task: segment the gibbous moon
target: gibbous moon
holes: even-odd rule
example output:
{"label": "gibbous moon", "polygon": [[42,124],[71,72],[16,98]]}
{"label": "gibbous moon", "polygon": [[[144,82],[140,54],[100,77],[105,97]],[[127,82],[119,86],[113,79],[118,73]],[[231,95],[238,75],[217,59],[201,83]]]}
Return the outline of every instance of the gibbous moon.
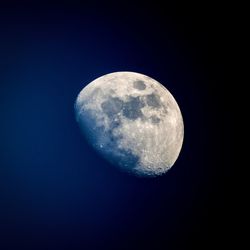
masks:
{"label": "gibbous moon", "polygon": [[100,155],[113,165],[126,172],[133,174],[137,176],[150,177],[161,175],[169,170],[173,165],[177,159],[181,150],[184,134],[184,127],[181,112],[177,103],[172,95],[165,87],[155,80],[145,75],[133,72],[115,72],[100,77],[90,83],[82,89],[77,98],[75,104],[75,115],[82,132],[88,141]]}

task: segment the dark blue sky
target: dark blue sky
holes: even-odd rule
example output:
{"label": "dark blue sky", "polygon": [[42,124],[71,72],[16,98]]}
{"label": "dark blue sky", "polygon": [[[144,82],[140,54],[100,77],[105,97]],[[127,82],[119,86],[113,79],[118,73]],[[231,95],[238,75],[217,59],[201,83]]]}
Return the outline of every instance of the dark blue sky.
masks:
{"label": "dark blue sky", "polygon": [[[0,50],[0,112],[1,116],[0,131],[0,249],[33,249],[158,249],[203,249],[202,245],[213,246],[218,240],[223,246],[225,238],[221,235],[221,231],[230,234],[230,225],[226,217],[231,212],[229,194],[232,171],[228,158],[230,145],[228,120],[226,65],[228,58],[226,17],[220,6],[200,6],[199,11],[195,11],[193,6],[180,6],[139,3],[93,4],[62,2],[55,4],[36,1],[36,4],[8,2],[0,6],[0,27],[1,31]],[[80,90],[91,81],[100,76],[115,71],[135,71],[151,76],[166,86],[175,97],[182,111],[185,128],[185,137],[182,151],[174,167],[164,176],[152,179],[136,178],[120,172],[101,159],[84,141],[74,117],[74,101]]]}

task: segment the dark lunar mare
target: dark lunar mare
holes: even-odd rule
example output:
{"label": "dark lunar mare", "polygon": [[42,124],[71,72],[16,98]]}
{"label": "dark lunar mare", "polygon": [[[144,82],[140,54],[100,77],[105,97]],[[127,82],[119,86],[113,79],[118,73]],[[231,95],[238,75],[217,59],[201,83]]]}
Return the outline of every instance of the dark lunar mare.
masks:
{"label": "dark lunar mare", "polygon": [[133,86],[135,89],[142,90],[146,89],[146,87],[145,83],[141,80],[137,80],[133,82]]}
{"label": "dark lunar mare", "polygon": [[144,102],[139,98],[141,97],[129,97],[129,101],[125,102],[123,106],[123,115],[127,118],[133,120],[134,120],[140,117],[143,117],[143,112],[142,114],[141,108],[145,106]]}
{"label": "dark lunar mare", "polygon": [[146,96],[146,101],[147,105],[152,107],[155,108],[159,108],[161,106],[161,102],[159,96],[156,94],[152,93],[152,94]]}
{"label": "dark lunar mare", "polygon": [[123,101],[116,97],[109,97],[108,99],[101,104],[102,109],[104,113],[108,115],[109,118],[114,118],[114,114],[115,115],[121,111],[123,107]]}

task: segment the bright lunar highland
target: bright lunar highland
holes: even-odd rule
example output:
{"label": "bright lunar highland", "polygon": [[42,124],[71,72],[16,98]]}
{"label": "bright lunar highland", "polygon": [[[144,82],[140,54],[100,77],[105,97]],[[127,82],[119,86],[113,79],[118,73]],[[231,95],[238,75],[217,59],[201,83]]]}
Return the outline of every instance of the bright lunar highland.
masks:
{"label": "bright lunar highland", "polygon": [[179,155],[182,146],[184,134],[184,127],[181,112],[177,103],[172,95],[165,87],[155,80],[145,75],[133,72],[115,72],[100,77],[90,83],[82,89],[77,98],[75,104],[75,115],[82,132],[88,141],[100,155],[112,164],[122,170],[137,176],[148,177],[158,176],[166,172],[173,166]]}

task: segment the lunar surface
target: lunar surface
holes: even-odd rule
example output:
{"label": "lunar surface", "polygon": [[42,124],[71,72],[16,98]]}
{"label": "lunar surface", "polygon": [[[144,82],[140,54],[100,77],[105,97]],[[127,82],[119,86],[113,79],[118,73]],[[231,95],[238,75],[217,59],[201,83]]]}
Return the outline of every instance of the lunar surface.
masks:
{"label": "lunar surface", "polygon": [[183,143],[184,129],[182,115],[177,103],[172,95],[165,87],[155,80],[145,75],[133,72],[115,72],[100,77],[90,83],[82,89],[77,98],[75,104],[75,109],[76,119],[80,127],[83,134],[96,151],[112,164],[129,173],[139,176],[151,177],[160,175],[166,172],[173,166],[179,155]]}

